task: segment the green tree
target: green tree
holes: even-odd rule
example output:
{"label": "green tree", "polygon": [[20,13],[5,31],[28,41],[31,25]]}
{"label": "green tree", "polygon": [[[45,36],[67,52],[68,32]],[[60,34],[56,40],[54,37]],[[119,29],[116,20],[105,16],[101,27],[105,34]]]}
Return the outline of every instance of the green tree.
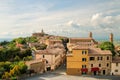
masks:
{"label": "green tree", "polygon": [[20,61],[20,57],[18,56],[17,55],[14,59],[14,61]]}
{"label": "green tree", "polygon": [[8,71],[10,70],[10,66],[12,63],[8,61],[6,61],[4,67],[5,70]]}
{"label": "green tree", "polygon": [[2,77],[2,75],[3,75],[5,71],[4,67],[0,67],[0,77]]}
{"label": "green tree", "polygon": [[16,76],[20,74],[20,67],[17,65],[15,65],[13,69],[14,71],[14,75]]}
{"label": "green tree", "polygon": [[7,41],[2,41],[1,43],[0,41],[0,45],[3,46],[7,45],[9,42]]}
{"label": "green tree", "polygon": [[35,37],[26,37],[25,40],[26,38],[26,42],[38,42],[38,39]]}
{"label": "green tree", "polygon": [[111,51],[113,56],[115,55],[115,51],[114,50],[115,48],[113,43],[109,42],[104,42],[100,44],[99,47],[100,48],[103,50],[110,50]]}
{"label": "green tree", "polygon": [[18,63],[20,70],[21,75],[22,74],[26,73],[27,67],[27,65],[23,62],[22,61]]}
{"label": "green tree", "polygon": [[26,44],[25,38],[20,37],[15,39],[12,41],[17,42],[21,44]]}

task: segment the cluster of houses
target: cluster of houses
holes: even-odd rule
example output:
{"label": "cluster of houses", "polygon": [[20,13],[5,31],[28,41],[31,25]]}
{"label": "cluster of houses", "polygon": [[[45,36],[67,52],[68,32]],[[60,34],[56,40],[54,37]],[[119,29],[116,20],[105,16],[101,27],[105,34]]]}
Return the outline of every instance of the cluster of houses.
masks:
{"label": "cluster of houses", "polygon": [[[66,65],[67,63],[67,68],[66,73],[72,75],[86,75],[84,74],[93,75],[120,75],[120,57],[114,57],[113,59],[111,51],[107,50],[102,50],[99,48],[97,48],[97,45],[101,44],[99,43],[93,39],[91,31],[88,38],[71,38],[69,39],[68,48],[68,54],[66,55],[67,59]],[[113,42],[113,35],[111,32],[110,37],[110,42]]]}
{"label": "cluster of houses", "polygon": [[[65,47],[63,44],[62,40],[58,37],[52,36],[48,36],[48,34],[45,34],[43,30],[42,29],[41,33],[34,33],[33,36],[37,37],[40,39],[39,43],[43,43],[47,45],[47,48],[43,50],[36,50],[32,52],[34,59],[34,60],[30,62],[26,62],[27,65],[29,65],[29,69],[32,69],[36,71],[37,72],[43,72],[41,73],[48,71],[52,71],[59,67],[62,64],[66,61],[66,73],[69,75],[86,75],[84,74],[93,75],[120,75],[120,58],[118,57],[114,57],[113,59],[111,51],[107,50],[101,50],[101,49],[97,47],[100,43],[95,40],[92,36],[92,32],[90,32],[89,37],[85,38],[69,38],[69,42],[67,44],[68,51],[66,51]],[[111,32],[110,37],[110,42],[113,42],[113,35]],[[31,48],[32,44],[32,42],[30,46]],[[41,66],[43,67],[40,67]]]}
{"label": "cluster of houses", "polygon": [[[42,50],[37,50],[35,49],[32,53],[34,60],[32,61],[27,61],[26,63],[29,67],[29,69],[32,69],[38,73],[42,72],[41,73],[48,71],[52,71],[59,67],[59,66],[65,62],[66,56],[66,50],[61,39],[58,39],[61,37],[55,36],[50,36],[44,33],[42,29],[41,33],[34,33],[33,36],[37,37],[39,40],[39,42],[35,43],[29,43],[29,45],[31,48],[35,46],[36,45],[40,45],[42,43],[47,45],[47,48]],[[39,69],[40,67],[40,64],[44,64],[44,67],[41,67],[43,69]]]}

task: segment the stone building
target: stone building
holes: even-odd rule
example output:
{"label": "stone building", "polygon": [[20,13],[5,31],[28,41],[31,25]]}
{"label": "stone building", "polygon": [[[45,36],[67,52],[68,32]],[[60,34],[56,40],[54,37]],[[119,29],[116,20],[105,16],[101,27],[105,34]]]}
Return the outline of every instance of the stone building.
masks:
{"label": "stone building", "polygon": [[115,57],[112,59],[111,68],[111,75],[120,75],[120,57]]}
{"label": "stone building", "polygon": [[67,46],[70,52],[72,49],[73,48],[79,45],[79,46],[86,47],[95,47],[99,44],[98,43],[94,38],[93,40],[92,33],[92,32],[89,33],[89,37],[85,38],[69,38],[69,44],[68,42]]}
{"label": "stone building", "polygon": [[53,45],[58,43],[61,44],[62,44],[62,40],[51,39],[47,39],[45,43],[46,44],[49,46],[49,45]]}
{"label": "stone building", "polygon": [[110,33],[110,38],[109,36],[110,42],[114,43],[113,42],[113,33]]}
{"label": "stone building", "polygon": [[89,48],[88,52],[89,60],[88,65],[89,65],[88,69],[89,67],[88,74],[95,75],[110,75],[111,67],[112,57],[112,53],[108,50],[102,50],[99,48]]}
{"label": "stone building", "polygon": [[78,46],[80,47],[76,47],[72,49],[72,53],[67,54],[67,69],[66,73],[68,74],[75,75],[81,75],[85,74],[94,75],[109,75],[110,73],[111,68],[112,54],[111,52],[106,50],[104,51],[100,50],[102,49],[96,48],[88,48],[82,47]]}
{"label": "stone building", "polygon": [[57,48],[52,49],[40,50],[39,51],[35,53],[35,58],[36,60],[41,59],[45,59],[46,61],[46,71],[54,70],[64,62],[65,58],[65,50],[63,49]]}
{"label": "stone building", "polygon": [[41,32],[35,33],[32,34],[33,37],[41,37],[49,35],[47,34],[43,31],[43,30],[42,28]]}
{"label": "stone building", "polygon": [[[71,38],[69,39],[69,43],[67,45],[68,49],[67,60],[67,69],[66,73],[68,74],[77,75],[87,74],[92,75],[109,75],[111,70],[112,54],[109,50],[102,50],[99,48],[97,48],[97,47],[99,43],[94,39],[93,40],[92,32],[90,32],[89,35],[89,37],[85,38]],[[111,33],[111,41],[113,40],[113,36]]]}
{"label": "stone building", "polygon": [[27,61],[25,63],[28,67],[29,70],[34,70],[35,73],[43,73],[45,70],[45,64],[44,60],[40,59],[39,60],[35,60]]}

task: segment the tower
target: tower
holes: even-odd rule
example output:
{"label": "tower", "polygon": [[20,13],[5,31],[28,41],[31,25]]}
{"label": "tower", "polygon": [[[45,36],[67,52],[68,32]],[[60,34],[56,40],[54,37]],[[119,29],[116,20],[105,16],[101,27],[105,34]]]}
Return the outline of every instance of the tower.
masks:
{"label": "tower", "polygon": [[44,34],[43,28],[41,31],[42,34]]}
{"label": "tower", "polygon": [[90,38],[92,38],[92,32],[90,32],[89,35]]}
{"label": "tower", "polygon": [[110,38],[109,36],[110,42],[114,43],[113,42],[113,33],[110,33]]}

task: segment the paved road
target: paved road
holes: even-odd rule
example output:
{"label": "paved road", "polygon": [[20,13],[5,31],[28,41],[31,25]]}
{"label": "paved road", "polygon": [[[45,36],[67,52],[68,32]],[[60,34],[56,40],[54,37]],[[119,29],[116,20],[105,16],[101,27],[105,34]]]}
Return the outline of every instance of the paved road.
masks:
{"label": "paved road", "polygon": [[43,73],[45,74],[37,75],[33,76],[26,79],[23,80],[120,80],[120,76],[90,76],[86,75],[82,76],[76,76],[66,75],[65,72],[65,68],[61,67],[55,71],[51,72]]}

